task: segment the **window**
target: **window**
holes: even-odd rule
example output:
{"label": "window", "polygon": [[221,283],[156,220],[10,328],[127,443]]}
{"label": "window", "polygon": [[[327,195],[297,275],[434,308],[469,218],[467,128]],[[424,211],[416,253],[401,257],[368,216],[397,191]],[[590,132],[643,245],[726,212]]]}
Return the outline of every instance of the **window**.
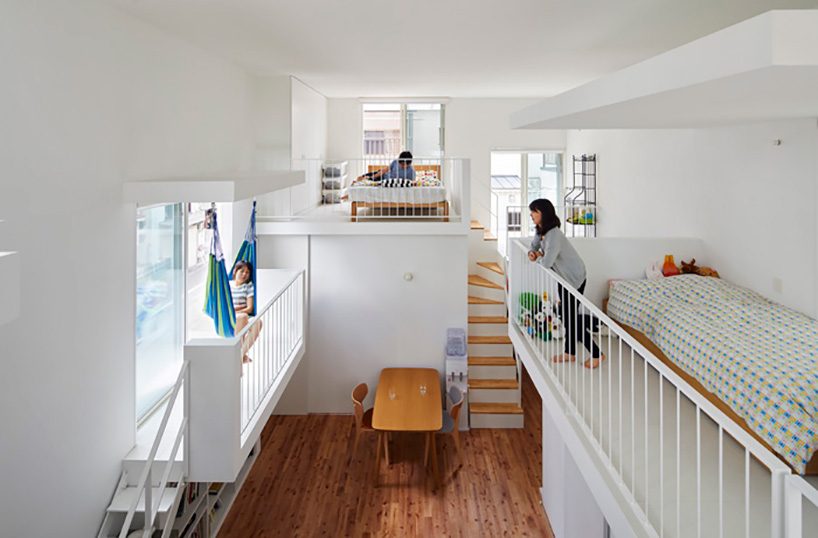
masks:
{"label": "window", "polygon": [[363,153],[365,157],[379,156],[392,157],[396,156],[404,149],[412,152],[415,157],[442,157],[444,149],[444,106],[438,103],[417,103],[401,104],[377,103],[363,105]]}
{"label": "window", "polygon": [[136,299],[136,408],[138,421],[144,418],[161,403],[174,384],[183,360],[184,300],[183,221],[181,203],[137,208]]}

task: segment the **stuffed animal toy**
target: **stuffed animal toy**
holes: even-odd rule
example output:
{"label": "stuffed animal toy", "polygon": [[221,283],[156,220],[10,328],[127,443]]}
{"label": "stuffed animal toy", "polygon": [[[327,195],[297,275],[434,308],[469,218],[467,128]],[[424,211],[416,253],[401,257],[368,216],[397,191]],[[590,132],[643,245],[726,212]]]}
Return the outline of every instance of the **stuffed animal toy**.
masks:
{"label": "stuffed animal toy", "polygon": [[696,261],[694,257],[690,262],[681,261],[681,270],[682,274],[695,274],[699,276],[721,278],[718,272],[712,268],[708,267],[700,267],[695,264]]}

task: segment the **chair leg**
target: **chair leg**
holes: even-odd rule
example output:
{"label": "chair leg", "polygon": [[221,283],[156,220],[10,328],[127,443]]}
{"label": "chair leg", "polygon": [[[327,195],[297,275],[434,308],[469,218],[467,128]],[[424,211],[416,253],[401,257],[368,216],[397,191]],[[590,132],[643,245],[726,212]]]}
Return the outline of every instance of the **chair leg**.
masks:
{"label": "chair leg", "polygon": [[389,444],[389,433],[387,433],[383,435],[383,442],[384,446],[385,460],[388,467],[390,465]]}
{"label": "chair leg", "polygon": [[360,432],[356,429],[355,436],[355,437],[353,449],[353,456],[354,458],[356,454],[357,456],[357,450],[359,442]]}
{"label": "chair leg", "polygon": [[462,457],[460,443],[459,434],[459,430],[455,429],[452,435],[456,449],[457,454],[458,458],[461,462],[462,464]]}
{"label": "chair leg", "polygon": [[435,435],[431,433],[427,433],[425,439],[424,460],[424,467],[428,466],[429,453],[430,443],[430,435]]}

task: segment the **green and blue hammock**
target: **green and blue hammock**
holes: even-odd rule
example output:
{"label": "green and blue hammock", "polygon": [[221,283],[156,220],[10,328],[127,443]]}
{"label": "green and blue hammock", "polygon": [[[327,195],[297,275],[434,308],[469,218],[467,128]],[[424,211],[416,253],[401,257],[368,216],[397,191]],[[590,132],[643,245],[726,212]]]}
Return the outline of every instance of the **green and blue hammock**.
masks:
{"label": "green and blue hammock", "polygon": [[256,267],[256,233],[255,229],[256,215],[256,203],[254,200],[249,226],[229,276],[226,269],[215,209],[212,218],[212,225],[213,231],[210,250],[206,286],[206,301],[204,309],[205,313],[213,319],[217,335],[224,337],[231,337],[235,336],[236,316],[231,294],[230,283],[235,265],[239,261],[246,261],[250,263],[253,271],[252,280],[257,294]]}

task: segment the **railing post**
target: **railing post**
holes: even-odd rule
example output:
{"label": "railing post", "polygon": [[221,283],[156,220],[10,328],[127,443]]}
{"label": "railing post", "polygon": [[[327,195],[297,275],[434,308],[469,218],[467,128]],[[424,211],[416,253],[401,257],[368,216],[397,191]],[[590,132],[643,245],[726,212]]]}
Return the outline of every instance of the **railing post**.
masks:
{"label": "railing post", "polygon": [[802,497],[801,493],[793,483],[794,477],[783,475],[785,512],[784,517],[784,538],[802,538],[803,534],[802,527]]}

